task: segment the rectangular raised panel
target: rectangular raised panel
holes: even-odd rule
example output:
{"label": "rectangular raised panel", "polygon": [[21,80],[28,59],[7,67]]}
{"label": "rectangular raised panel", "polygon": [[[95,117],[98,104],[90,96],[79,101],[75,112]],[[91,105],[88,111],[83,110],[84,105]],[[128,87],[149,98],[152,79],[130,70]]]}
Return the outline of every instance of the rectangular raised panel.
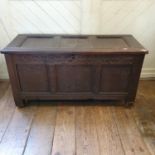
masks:
{"label": "rectangular raised panel", "polygon": [[45,38],[39,37],[30,37],[26,38],[24,42],[20,45],[20,47],[25,48],[27,47],[32,48],[40,48],[38,47],[43,48],[58,47],[55,45],[57,45],[55,41],[57,40],[54,40],[52,36],[50,37],[43,37]]}
{"label": "rectangular raised panel", "polygon": [[17,65],[16,69],[17,69],[18,76],[20,84],[21,90],[27,92],[45,92],[49,91],[48,87],[48,83],[47,72],[45,65],[36,65],[32,64],[34,65],[29,64],[31,65],[25,64],[19,64],[21,65]]}
{"label": "rectangular raised panel", "polygon": [[91,92],[92,90],[92,67],[87,65],[72,65],[74,66],[68,65],[57,65],[56,69],[57,79],[57,91],[60,92]]}
{"label": "rectangular raised panel", "polygon": [[100,92],[110,92],[112,93],[127,92],[129,81],[130,80],[131,66],[124,66],[126,65],[122,66],[116,65],[115,66],[111,65],[112,66],[108,65],[110,66],[102,66],[101,73],[100,90]]}
{"label": "rectangular raised panel", "polygon": [[87,37],[85,36],[79,37],[81,36],[64,36],[61,38],[60,45],[61,47],[70,48],[92,48],[92,44],[90,42],[88,38],[88,35]]}
{"label": "rectangular raised panel", "polygon": [[105,49],[108,48],[106,49],[111,48],[128,48],[129,46],[128,45],[122,37],[108,37],[110,38],[100,36],[96,38],[98,39],[95,43],[94,41],[94,46],[97,48],[103,48]]}

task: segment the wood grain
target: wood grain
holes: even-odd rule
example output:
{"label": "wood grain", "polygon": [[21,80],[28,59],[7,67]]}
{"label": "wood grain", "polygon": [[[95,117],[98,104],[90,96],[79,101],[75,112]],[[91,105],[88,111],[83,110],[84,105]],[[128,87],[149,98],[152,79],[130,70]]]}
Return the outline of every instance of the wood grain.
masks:
{"label": "wood grain", "polygon": [[141,80],[140,82],[139,89],[136,101],[136,105],[135,106],[132,110],[134,117],[136,121],[136,123],[140,131],[147,146],[152,155],[155,155],[155,110],[154,106],[155,102],[155,93],[154,95],[155,89],[155,82],[150,80],[151,81],[145,80]]}
{"label": "wood grain", "polygon": [[144,96],[146,98],[154,97],[155,95],[155,90],[154,81],[152,80],[141,80],[140,83],[138,90],[138,94]]}
{"label": "wood grain", "polygon": [[120,139],[119,133],[116,124],[114,122],[111,110],[111,107],[99,106],[95,106],[97,107],[92,108],[93,116],[95,120],[95,126],[97,130],[98,140],[99,140],[100,154],[109,155],[125,155],[124,149],[122,145],[122,143]]}
{"label": "wood grain", "polygon": [[[0,142],[1,142],[4,135],[6,131],[9,124],[10,123],[15,110],[15,105],[13,100],[12,91],[11,93],[11,89],[10,87],[6,89],[0,89],[5,91],[3,91],[4,92],[4,96],[1,98],[0,99]],[[3,86],[5,85],[0,85],[0,88],[4,88]],[[2,91],[0,91],[1,93]]]}
{"label": "wood grain", "polygon": [[100,150],[98,138],[96,127],[95,119],[97,119],[93,116],[92,109],[94,107],[88,106],[77,106],[76,109],[76,154],[79,155],[100,155]]}
{"label": "wood grain", "polygon": [[52,155],[75,155],[75,110],[74,106],[62,106],[64,105],[60,106],[59,105],[58,109],[56,121],[56,125],[54,135],[53,146],[52,151]]}
{"label": "wood grain", "polygon": [[155,137],[144,137],[144,140],[151,154],[151,155],[155,155]]}
{"label": "wood grain", "polygon": [[30,127],[31,127],[32,119],[33,119],[36,107],[34,106],[30,106],[32,107],[23,108],[25,109],[20,109],[16,108],[16,109],[13,116],[11,121],[1,141],[0,148],[0,154],[3,155],[21,155],[24,149],[29,133]]}
{"label": "wood grain", "polygon": [[45,105],[43,106],[39,106],[36,113],[35,118],[34,118],[30,133],[28,139],[25,151],[24,150],[24,155],[46,155],[50,154],[51,150],[51,148],[53,141],[54,131],[55,127],[56,111],[56,107],[54,106]]}
{"label": "wood grain", "polygon": [[150,155],[150,153],[147,148],[139,131],[136,124],[132,114],[131,110],[129,110],[122,108],[112,108],[113,118],[116,123],[118,130],[123,146],[124,150],[126,155],[133,155],[133,154],[137,155],[141,154],[142,155]]}

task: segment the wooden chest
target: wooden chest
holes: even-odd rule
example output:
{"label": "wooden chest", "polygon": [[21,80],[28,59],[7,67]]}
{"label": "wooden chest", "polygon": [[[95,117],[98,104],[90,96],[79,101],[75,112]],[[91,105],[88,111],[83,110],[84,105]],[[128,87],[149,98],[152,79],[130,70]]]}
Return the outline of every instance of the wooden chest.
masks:
{"label": "wooden chest", "polygon": [[5,55],[6,60],[11,83],[15,102],[17,106],[22,107],[29,100],[85,100],[89,99],[104,100],[124,100],[126,105],[130,105],[134,102],[136,94],[139,79],[144,57],[147,52],[147,50],[141,45],[130,35],[53,35],[31,35],[19,35],[5,48],[2,51]]}

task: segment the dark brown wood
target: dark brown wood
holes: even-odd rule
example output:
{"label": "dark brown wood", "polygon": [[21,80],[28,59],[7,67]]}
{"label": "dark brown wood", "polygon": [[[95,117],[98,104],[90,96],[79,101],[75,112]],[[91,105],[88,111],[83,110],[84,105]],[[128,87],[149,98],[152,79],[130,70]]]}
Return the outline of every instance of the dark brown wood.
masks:
{"label": "dark brown wood", "polygon": [[130,105],[134,102],[143,61],[145,54],[149,52],[130,35],[89,35],[19,35],[5,48],[2,51],[5,55],[14,96],[15,102],[17,106],[24,106],[25,101],[34,99],[61,100],[94,99],[125,100],[126,105]]}

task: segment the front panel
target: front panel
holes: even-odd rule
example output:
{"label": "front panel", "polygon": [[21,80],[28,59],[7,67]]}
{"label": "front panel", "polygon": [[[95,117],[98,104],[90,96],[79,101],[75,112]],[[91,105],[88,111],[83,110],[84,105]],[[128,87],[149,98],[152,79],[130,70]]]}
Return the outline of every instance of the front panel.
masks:
{"label": "front panel", "polygon": [[41,64],[42,65],[36,64],[18,64],[16,67],[18,77],[20,86],[22,92],[48,92],[49,90],[49,86],[47,74],[46,66]]}
{"label": "front panel", "polygon": [[57,86],[57,92],[75,92],[91,92],[92,90],[92,67],[88,65],[57,65],[56,68],[57,80],[56,78]]}
{"label": "front panel", "polygon": [[129,83],[131,83],[131,79],[133,71],[134,56],[125,56],[117,55],[119,56],[111,55],[101,55],[103,56],[95,55],[63,55],[15,55],[13,59],[16,67],[16,74],[18,78],[18,81],[20,88],[21,95],[25,98],[25,97],[35,99],[97,99],[113,99],[124,98],[128,95]]}

